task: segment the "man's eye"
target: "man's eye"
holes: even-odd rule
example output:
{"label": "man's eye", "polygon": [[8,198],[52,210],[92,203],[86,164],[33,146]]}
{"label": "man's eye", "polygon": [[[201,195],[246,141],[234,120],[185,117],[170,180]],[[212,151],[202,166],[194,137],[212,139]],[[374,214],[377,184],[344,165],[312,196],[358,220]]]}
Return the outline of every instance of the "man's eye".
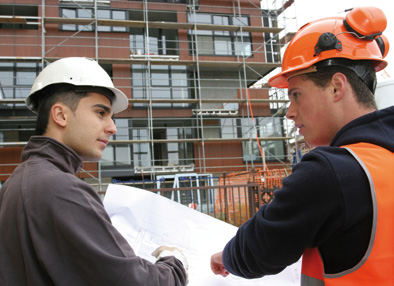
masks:
{"label": "man's eye", "polygon": [[300,94],[296,92],[292,93],[291,96],[295,99],[297,99]]}

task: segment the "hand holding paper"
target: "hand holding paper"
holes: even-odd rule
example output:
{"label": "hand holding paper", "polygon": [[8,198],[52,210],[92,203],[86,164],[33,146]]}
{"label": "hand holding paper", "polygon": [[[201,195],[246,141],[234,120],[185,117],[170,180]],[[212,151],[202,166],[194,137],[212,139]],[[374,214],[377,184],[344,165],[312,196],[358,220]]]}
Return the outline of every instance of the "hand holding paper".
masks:
{"label": "hand holding paper", "polygon": [[222,255],[222,251],[211,256],[211,268],[214,274],[219,275],[223,275],[221,276],[226,277],[230,274],[229,273],[225,268],[223,264]]}
{"label": "hand holding paper", "polygon": [[254,285],[265,286],[298,286],[300,279],[300,266],[299,262],[287,268],[279,274],[251,280],[245,279],[230,275],[225,278],[212,272],[210,260],[212,253],[216,253],[222,250],[227,242],[235,235],[237,228],[231,225],[148,191],[120,185],[109,185],[104,201],[104,205],[111,219],[113,224],[126,239],[138,255],[154,263],[152,253],[159,247],[159,254],[168,251],[158,246],[175,245],[187,259],[189,286],[199,286],[203,285],[216,286],[250,286]]}
{"label": "hand holding paper", "polygon": [[188,265],[187,260],[183,253],[182,254],[181,250],[175,247],[161,246],[156,249],[156,250],[152,252],[152,256],[156,257],[157,259],[158,260],[163,257],[169,256],[173,256],[182,262],[183,265],[187,273],[188,267]]}

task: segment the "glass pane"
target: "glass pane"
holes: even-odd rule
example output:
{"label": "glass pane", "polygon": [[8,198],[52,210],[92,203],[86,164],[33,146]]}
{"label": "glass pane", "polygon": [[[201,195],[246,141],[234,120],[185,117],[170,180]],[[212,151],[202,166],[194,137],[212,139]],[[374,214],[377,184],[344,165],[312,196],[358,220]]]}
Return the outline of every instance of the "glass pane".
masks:
{"label": "glass pane", "polygon": [[[13,77],[14,73],[11,71],[0,71],[0,80],[1,78],[0,85],[1,87],[10,86],[14,85],[13,84]],[[0,67],[1,70],[3,68],[1,67]]]}
{"label": "glass pane", "polygon": [[129,132],[128,123],[128,119],[115,119],[115,123],[117,128],[117,132],[115,136],[116,136],[116,140],[129,140]]}
{"label": "glass pane", "polygon": [[227,16],[213,16],[213,23],[219,25],[229,25],[229,21]]}
{"label": "glass pane", "polygon": [[232,118],[228,118],[224,119],[221,119],[221,133],[222,138],[237,138],[237,132],[236,119]]}
{"label": "glass pane", "polygon": [[249,141],[247,142],[242,142],[243,150],[243,157],[244,161],[255,161],[259,159],[260,160],[261,158],[257,142],[253,141]]}
{"label": "glass pane", "polygon": [[132,129],[132,131],[133,139],[138,140],[145,140],[149,138],[148,135],[148,130],[146,129],[139,128],[137,129]]}
{"label": "glass pane", "polygon": [[[77,17],[80,18],[93,18],[93,10],[91,9],[77,9]],[[87,31],[93,31],[93,27],[91,23],[90,25],[78,25],[78,29],[80,30]]]}
{"label": "glass pane", "polygon": [[158,38],[154,37],[149,37],[149,54],[153,55],[151,54],[158,55],[159,53],[159,42]]}
{"label": "glass pane", "polygon": [[198,36],[198,46],[199,54],[210,54],[210,55],[214,54],[214,48],[213,37],[211,36]]}
{"label": "glass pane", "polygon": [[232,55],[231,44],[231,38],[229,37],[216,37],[215,40],[215,54],[218,55]]}
{"label": "glass pane", "polygon": [[[213,20],[214,24],[221,25],[229,25],[229,20],[227,16],[213,16]],[[227,36],[231,33],[228,31],[214,31],[215,36],[216,35],[220,35]]]}
{"label": "glass pane", "polygon": [[111,31],[111,27],[109,26],[98,26],[98,31],[103,32],[110,32]]}
{"label": "glass pane", "polygon": [[112,11],[112,19],[119,20],[126,20],[126,12],[124,11]]}
{"label": "glass pane", "polygon": [[131,54],[137,55],[141,55],[144,54],[144,36],[139,34],[134,34],[136,35],[130,35],[130,44]]}
{"label": "glass pane", "polygon": [[116,162],[120,164],[121,165],[129,165],[131,164],[130,155],[130,150],[128,146],[116,146],[115,151],[116,158]]}
{"label": "glass pane", "polygon": [[97,13],[98,18],[101,19],[111,19],[111,15],[110,10],[98,10]]}
{"label": "glass pane", "polygon": [[190,22],[203,23],[210,24],[212,23],[212,19],[211,15],[207,14],[188,14],[188,21]]}
{"label": "glass pane", "polygon": [[[147,167],[151,165],[150,162],[150,155],[147,153],[135,153],[133,154],[134,166],[141,167]],[[138,145],[149,145],[147,144],[133,144],[133,146]]]}
{"label": "glass pane", "polygon": [[172,88],[172,98],[175,99],[187,99],[189,98],[188,93],[188,89],[186,88]]}
{"label": "glass pane", "polygon": [[104,150],[102,154],[101,164],[104,166],[113,166],[114,164],[114,154],[113,147],[115,146],[110,145],[105,149]]}
{"label": "glass pane", "polygon": [[[61,17],[66,18],[77,18],[76,15],[76,11],[73,9],[61,9]],[[62,25],[62,27],[63,30],[71,31],[75,31],[76,29],[76,25],[70,24],[66,24]]]}
{"label": "glass pane", "polygon": [[113,26],[112,29],[114,32],[125,32],[127,31],[127,27]]}
{"label": "glass pane", "polygon": [[27,85],[31,86],[33,84],[36,77],[36,72],[21,71],[17,71],[16,76],[16,84],[19,85]]}
{"label": "glass pane", "polygon": [[147,97],[145,91],[145,89],[135,88],[133,88],[133,98],[140,99],[145,99]]}
{"label": "glass pane", "polygon": [[155,88],[153,89],[152,90],[152,98],[155,99],[171,99],[171,89],[169,88]]}
{"label": "glass pane", "polygon": [[66,18],[76,18],[76,11],[73,9],[61,9],[61,17]]}
{"label": "glass pane", "polygon": [[[31,88],[15,88],[15,98],[26,98],[30,92]],[[23,104],[17,104],[20,106],[25,105]]]}
{"label": "glass pane", "polygon": [[[171,89],[169,88],[155,88],[153,89],[152,90],[152,98],[155,99],[171,99]],[[171,107],[171,103],[154,103],[153,107]]]}
{"label": "glass pane", "polygon": [[233,25],[242,26],[247,26],[249,25],[249,21],[247,17],[233,17]]}
{"label": "glass pane", "polygon": [[1,91],[1,95],[5,98],[14,98],[14,93],[12,88],[2,88]]}
{"label": "glass pane", "polygon": [[187,74],[185,73],[181,73],[172,71],[172,86],[187,86]]}
{"label": "glass pane", "polygon": [[169,86],[169,76],[168,72],[166,73],[162,73],[152,72],[151,76],[152,78],[152,86]]}
{"label": "glass pane", "polygon": [[89,9],[79,9],[77,10],[78,16],[78,18],[93,18],[93,10]]}
{"label": "glass pane", "polygon": [[178,151],[178,143],[167,143],[167,148],[168,152],[171,152]]}
{"label": "glass pane", "polygon": [[167,134],[167,139],[177,139],[178,137],[178,133],[176,128],[167,128],[166,132]]}
{"label": "glass pane", "polygon": [[178,152],[173,152],[175,153],[168,153],[168,164],[171,165],[179,165],[179,156]]}
{"label": "glass pane", "polygon": [[134,88],[135,87],[140,86],[144,86],[145,80],[143,77],[143,74],[138,72],[133,72],[132,84]]}

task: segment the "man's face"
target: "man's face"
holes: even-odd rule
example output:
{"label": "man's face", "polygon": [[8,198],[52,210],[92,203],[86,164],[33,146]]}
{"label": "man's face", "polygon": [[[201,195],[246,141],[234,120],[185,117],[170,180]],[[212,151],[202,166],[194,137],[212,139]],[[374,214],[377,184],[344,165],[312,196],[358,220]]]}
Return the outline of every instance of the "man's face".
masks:
{"label": "man's face", "polygon": [[332,100],[332,94],[329,88],[324,89],[315,85],[311,80],[304,80],[302,76],[295,76],[289,80],[288,94],[290,99],[290,105],[287,112],[286,117],[294,121],[297,128],[299,129],[299,133],[304,136],[305,141],[312,146],[328,146],[338,130],[333,112],[334,104]]}
{"label": "man's face", "polygon": [[110,136],[116,133],[117,129],[112,118],[113,114],[110,100],[106,97],[98,93],[88,93],[90,94],[80,100],[74,113],[70,112],[68,117],[68,121],[63,136],[63,142],[77,153],[83,160],[92,161],[96,161],[101,159],[103,150],[105,149],[109,141]]}

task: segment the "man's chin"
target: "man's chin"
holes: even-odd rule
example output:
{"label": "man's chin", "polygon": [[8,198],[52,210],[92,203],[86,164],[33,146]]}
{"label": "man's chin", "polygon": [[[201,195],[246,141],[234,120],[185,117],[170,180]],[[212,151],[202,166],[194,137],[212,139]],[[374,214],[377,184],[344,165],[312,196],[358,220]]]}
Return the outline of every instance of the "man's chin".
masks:
{"label": "man's chin", "polygon": [[82,157],[83,161],[96,162],[100,161],[102,157],[102,153],[96,155],[84,156]]}

